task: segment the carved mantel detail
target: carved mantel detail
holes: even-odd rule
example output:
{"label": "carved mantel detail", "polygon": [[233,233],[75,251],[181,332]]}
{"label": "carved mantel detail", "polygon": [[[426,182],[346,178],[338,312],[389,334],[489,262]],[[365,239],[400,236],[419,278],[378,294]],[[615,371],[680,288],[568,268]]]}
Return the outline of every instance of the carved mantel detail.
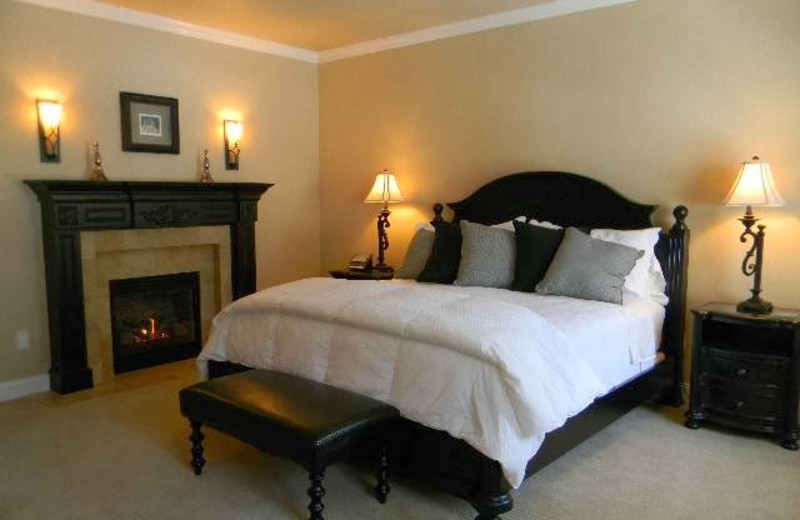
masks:
{"label": "carved mantel detail", "polygon": [[166,204],[159,206],[156,210],[150,211],[144,211],[140,213],[144,220],[153,224],[159,227],[166,227],[178,225],[184,225],[197,217],[198,213],[188,209],[184,209],[171,204]]}
{"label": "carved mantel detail", "polygon": [[47,287],[48,317],[50,333],[51,364],[50,375],[51,389],[62,394],[93,387],[92,371],[88,366],[85,328],[80,233],[86,231],[229,225],[231,236],[231,275],[233,300],[252,293],[256,290],[255,227],[258,200],[273,184],[246,183],[108,182],[27,180],[26,184],[36,193],[41,205]]}

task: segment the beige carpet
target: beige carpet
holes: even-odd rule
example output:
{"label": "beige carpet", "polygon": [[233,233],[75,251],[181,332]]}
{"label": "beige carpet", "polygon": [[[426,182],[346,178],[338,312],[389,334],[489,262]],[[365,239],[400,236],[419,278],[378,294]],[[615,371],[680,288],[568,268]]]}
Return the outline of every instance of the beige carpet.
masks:
{"label": "beige carpet", "polygon": [[[94,520],[159,519],[306,519],[306,476],[300,468],[262,454],[242,444],[211,432],[207,442],[207,465],[205,475],[195,478],[188,466],[187,425],[178,412],[177,390],[197,379],[191,363],[185,362],[122,376],[104,388],[69,396],[42,395],[0,404],[0,520],[67,519]],[[514,495],[516,507],[505,519],[800,519],[800,454],[783,450],[772,441],[707,429],[692,432],[681,426],[679,411],[639,408],[530,479]],[[373,476],[348,467],[333,467],[326,476],[326,518],[331,519],[470,519],[475,516],[471,507],[454,498],[420,489],[406,482],[395,482],[388,504],[381,506],[368,493]]]}

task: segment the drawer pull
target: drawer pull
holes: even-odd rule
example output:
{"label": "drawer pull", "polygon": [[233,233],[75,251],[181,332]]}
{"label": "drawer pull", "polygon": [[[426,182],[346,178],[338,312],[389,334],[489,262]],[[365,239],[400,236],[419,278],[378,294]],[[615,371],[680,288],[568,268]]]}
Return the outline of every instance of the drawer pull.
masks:
{"label": "drawer pull", "polygon": [[747,369],[743,368],[739,368],[736,372],[736,375],[741,377],[746,375],[747,373]]}

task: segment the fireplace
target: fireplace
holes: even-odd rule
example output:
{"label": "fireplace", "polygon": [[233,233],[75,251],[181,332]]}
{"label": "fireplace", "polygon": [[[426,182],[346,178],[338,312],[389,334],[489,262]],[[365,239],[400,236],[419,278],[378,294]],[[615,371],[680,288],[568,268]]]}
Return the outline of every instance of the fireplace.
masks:
{"label": "fireplace", "polygon": [[[89,336],[95,336],[96,322],[87,332],[86,307],[96,316],[108,314],[108,305],[92,310],[91,298],[88,308],[84,296],[82,235],[117,230],[141,232],[169,228],[190,228],[225,225],[229,230],[229,263],[231,296],[234,300],[253,293],[256,288],[256,256],[255,233],[259,199],[273,185],[261,183],[131,182],[110,182],[47,180],[26,180],[26,184],[35,192],[40,202],[45,264],[51,362],[50,381],[51,389],[62,394],[94,387],[93,371],[103,366],[89,367]],[[109,323],[107,333],[94,339],[100,343],[109,340],[112,334]],[[193,272],[194,266],[180,269]],[[141,276],[158,273],[145,272]]]}
{"label": "fireplace", "polygon": [[183,273],[113,280],[109,281],[114,372],[120,373],[197,356],[201,348],[200,291],[198,272]]}

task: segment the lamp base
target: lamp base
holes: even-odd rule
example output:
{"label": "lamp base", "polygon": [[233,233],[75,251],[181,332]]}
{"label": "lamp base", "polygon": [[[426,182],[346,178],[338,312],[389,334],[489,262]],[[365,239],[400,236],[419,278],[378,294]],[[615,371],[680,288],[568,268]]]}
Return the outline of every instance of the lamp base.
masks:
{"label": "lamp base", "polygon": [[741,313],[756,315],[767,315],[773,312],[773,305],[769,302],[765,301],[760,298],[756,299],[752,298],[741,302],[737,305],[737,311]]}

